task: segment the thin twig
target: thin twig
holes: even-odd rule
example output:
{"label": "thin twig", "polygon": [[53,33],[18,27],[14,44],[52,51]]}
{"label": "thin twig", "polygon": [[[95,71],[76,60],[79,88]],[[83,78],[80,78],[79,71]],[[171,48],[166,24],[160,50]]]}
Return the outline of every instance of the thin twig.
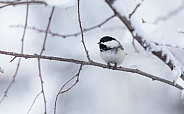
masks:
{"label": "thin twig", "polygon": [[132,16],[137,10],[140,6],[143,1],[143,0],[142,1],[142,2],[137,4],[135,8],[134,9],[130,15],[129,13],[129,18],[133,17]]}
{"label": "thin twig", "polygon": [[[40,58],[38,58],[38,66],[39,76],[41,84],[41,88],[42,92],[41,90],[43,96],[44,104],[45,111],[44,114],[47,114],[47,111],[46,98],[44,90],[43,83],[44,83],[43,80],[41,69],[41,65]],[[45,49],[46,42],[48,34],[48,33],[50,26],[52,18],[54,13],[55,7],[52,7],[52,10],[50,14],[49,20],[47,26],[44,40],[43,45],[41,51],[39,55],[40,57],[42,55]]]}
{"label": "thin twig", "polygon": [[46,30],[45,36],[42,48],[40,54],[41,56],[42,54],[45,49],[46,42],[48,34],[48,33],[50,26],[53,15],[55,8],[56,7],[53,7],[50,15],[48,24]]}
{"label": "thin twig", "polygon": [[43,92],[41,92],[37,94],[32,103],[27,113],[28,114],[29,114],[29,113],[31,110],[37,99],[42,93]]}
{"label": "thin twig", "polygon": [[89,53],[87,49],[85,44],[83,30],[82,25],[80,17],[80,0],[78,0],[78,20],[81,33],[82,43],[87,57],[88,61],[92,61],[90,58]]}
{"label": "thin twig", "polygon": [[43,96],[44,104],[45,111],[44,114],[47,114],[47,109],[46,102],[46,98],[43,85],[44,82],[43,81],[41,70],[40,59],[39,57],[38,60],[38,64],[39,76],[41,84],[41,92]]}
{"label": "thin twig", "polygon": [[35,54],[36,55],[22,54],[16,53],[14,52],[0,51],[0,54],[12,56],[21,57],[27,59],[32,58],[50,60],[60,61],[72,63],[79,64],[83,64],[83,66],[86,65],[94,66],[108,69],[127,72],[138,74],[142,76],[144,76],[153,80],[157,80],[158,81],[172,86],[177,88],[181,90],[184,89],[184,88],[177,84],[176,84],[172,81],[167,80],[151,74],[147,73],[137,69],[133,69],[122,67],[112,68],[107,65],[95,62],[91,62],[87,61],[87,62],[85,61],[73,59],[64,58],[49,56],[43,56],[42,54],[42,56]]}
{"label": "thin twig", "polygon": [[[98,24],[88,28],[84,28],[83,30],[83,33],[90,31],[102,26],[108,22],[110,20],[116,16],[114,15],[113,15],[109,17],[102,22]],[[72,37],[76,36],[75,37],[81,34],[81,32],[78,32],[70,34],[63,35],[58,33],[51,32],[51,31],[50,29],[47,33],[53,36],[62,37],[63,38]],[[27,29],[34,30],[41,33],[46,33],[46,30],[40,29],[35,27],[27,26]],[[11,27],[24,28],[24,26],[22,25],[12,25],[14,26],[9,26]]]}
{"label": "thin twig", "polygon": [[165,16],[161,16],[156,19],[153,23],[157,24],[162,21],[165,21],[174,16],[181,12],[184,8],[184,0],[183,3],[180,5],[182,6],[180,6],[166,14]]}
{"label": "thin twig", "polygon": [[4,95],[0,101],[0,105],[2,103],[7,96],[8,93],[11,87],[15,81],[19,68],[20,64],[21,58],[19,58],[15,72],[13,76],[13,79],[12,79],[4,93]]}
{"label": "thin twig", "polygon": [[47,5],[45,2],[41,1],[22,1],[24,2],[18,1],[13,1],[11,2],[7,1],[9,2],[0,1],[1,4],[7,4],[3,6],[0,6],[0,10],[2,8],[4,8],[8,6],[14,6],[19,5],[30,4],[41,5],[44,4],[42,5]]}
{"label": "thin twig", "polygon": [[[62,87],[59,92],[59,94],[61,94],[66,92],[73,88],[79,81],[79,76],[82,69],[83,64],[81,64],[77,74],[68,80]],[[67,89],[63,90],[66,85],[72,80],[75,78],[76,77],[77,77],[76,81]]]}
{"label": "thin twig", "polygon": [[[0,101],[0,105],[2,102],[5,98],[6,96],[7,98],[7,94],[9,90],[15,81],[18,71],[20,66],[21,58],[19,58],[16,69],[15,73],[14,73],[12,81],[10,82],[5,92],[4,91],[4,96],[3,97]],[[22,42],[21,45],[21,54],[23,54],[24,46],[24,41],[26,30],[28,20],[29,10],[29,4],[27,4],[26,13],[25,25],[23,26],[25,26],[24,29],[21,41]],[[17,57],[15,57],[9,62],[11,62]]]}
{"label": "thin twig", "polygon": [[176,45],[168,44],[164,44],[156,42],[154,42],[150,41],[153,43],[157,45],[170,47],[174,48],[183,49],[184,49],[184,47],[181,47]]}
{"label": "thin twig", "polygon": [[[81,64],[77,74],[69,79],[70,80],[67,80],[61,88],[56,96],[54,110],[54,114],[56,114],[57,101],[60,94],[64,93],[68,91],[74,87],[79,81],[79,76],[82,69],[83,64]],[[76,78],[77,76],[77,78],[73,84],[68,88],[64,90],[63,90],[66,85],[75,78]]]}
{"label": "thin twig", "polygon": [[101,23],[89,28],[84,29],[86,28],[84,28],[83,32],[89,31],[102,26],[103,25],[116,16],[117,15],[113,15],[109,17],[102,22]]}

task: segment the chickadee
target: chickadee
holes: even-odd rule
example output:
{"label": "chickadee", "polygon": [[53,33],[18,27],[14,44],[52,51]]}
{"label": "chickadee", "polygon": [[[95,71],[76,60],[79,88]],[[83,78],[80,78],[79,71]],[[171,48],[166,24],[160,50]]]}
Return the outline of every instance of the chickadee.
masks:
{"label": "chickadee", "polygon": [[124,61],[126,54],[124,51],[124,49],[120,42],[115,39],[115,38],[109,36],[105,36],[101,38],[100,41],[101,42],[98,42],[99,45],[101,58],[106,62],[109,66],[113,64],[116,68],[116,66],[121,64]]}

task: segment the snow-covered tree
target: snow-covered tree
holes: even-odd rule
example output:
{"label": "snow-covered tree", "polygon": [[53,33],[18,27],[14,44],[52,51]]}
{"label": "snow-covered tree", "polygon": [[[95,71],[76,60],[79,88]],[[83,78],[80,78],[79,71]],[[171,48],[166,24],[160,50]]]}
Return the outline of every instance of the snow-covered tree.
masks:
{"label": "snow-covered tree", "polygon": [[[142,114],[149,113],[153,114],[157,113],[162,114],[183,114],[184,103],[182,98],[184,97],[184,70],[183,66],[184,32],[183,16],[184,2],[183,0],[126,0],[42,0],[1,0],[0,3],[0,96],[0,113],[5,114],[10,114],[14,113],[19,114],[31,113],[36,114],[114,114]],[[99,42],[100,38],[107,35],[113,36],[118,39],[124,47],[127,54],[124,63],[116,68],[107,66],[100,57],[100,51],[97,42]]]}

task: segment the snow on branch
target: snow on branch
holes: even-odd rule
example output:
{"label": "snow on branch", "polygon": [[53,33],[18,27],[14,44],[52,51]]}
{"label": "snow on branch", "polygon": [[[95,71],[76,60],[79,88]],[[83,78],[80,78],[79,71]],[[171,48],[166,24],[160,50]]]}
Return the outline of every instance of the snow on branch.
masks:
{"label": "snow on branch", "polygon": [[[153,24],[143,23],[137,19],[133,18],[133,19],[128,18],[126,15],[128,15],[128,10],[126,13],[124,10],[124,5],[120,6],[121,3],[119,2],[123,2],[120,0],[106,0],[107,3],[114,12],[125,25],[132,35],[133,38],[136,39],[145,50],[150,52],[154,55],[156,56],[166,64],[167,64],[168,68],[169,66],[172,72],[172,76],[174,81],[177,81],[180,76],[181,78],[184,74],[183,68],[182,68],[178,62],[174,57],[172,53],[164,46],[160,46],[155,44],[151,42],[150,43],[150,38],[153,37],[162,37],[158,30],[157,29]],[[119,3],[119,5],[115,5],[118,3]],[[121,14],[124,13],[126,14]]]}

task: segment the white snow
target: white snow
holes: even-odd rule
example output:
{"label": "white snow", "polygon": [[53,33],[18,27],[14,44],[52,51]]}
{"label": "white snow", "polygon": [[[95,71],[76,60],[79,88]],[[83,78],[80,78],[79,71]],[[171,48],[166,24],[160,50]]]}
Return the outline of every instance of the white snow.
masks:
{"label": "white snow", "polygon": [[180,48],[180,49],[184,48],[184,42],[181,42],[177,44],[176,47]]}
{"label": "white snow", "polygon": [[174,81],[179,80],[177,79],[181,76],[182,70],[183,72],[182,68],[178,62],[174,57],[172,53],[164,46],[160,45],[156,45],[154,40],[156,39],[159,41],[155,41],[160,43],[160,41],[163,45],[165,44],[163,38],[163,36],[159,30],[158,30],[156,25],[149,23],[142,23],[142,21],[139,21],[141,20],[134,17],[131,20],[132,25],[135,30],[135,33],[142,37],[142,41],[145,43],[143,45],[147,47],[146,51],[151,52],[155,51],[156,52],[162,51],[160,52],[162,52],[162,56],[166,56],[166,60],[165,63],[167,63],[172,62],[172,63],[174,66],[173,70],[171,71],[172,73],[172,75],[171,75]]}
{"label": "white snow", "polygon": [[45,1],[48,5],[55,6],[61,8],[66,8],[71,7],[75,5],[77,0],[45,0]]}
{"label": "white snow", "polygon": [[129,16],[128,9],[124,1],[122,0],[115,0],[112,6],[116,9],[116,11],[120,13],[121,16],[125,16],[128,20],[129,17],[127,16]]}
{"label": "white snow", "polygon": [[176,84],[177,84],[184,88],[184,86],[183,79],[179,78],[176,80]]}

